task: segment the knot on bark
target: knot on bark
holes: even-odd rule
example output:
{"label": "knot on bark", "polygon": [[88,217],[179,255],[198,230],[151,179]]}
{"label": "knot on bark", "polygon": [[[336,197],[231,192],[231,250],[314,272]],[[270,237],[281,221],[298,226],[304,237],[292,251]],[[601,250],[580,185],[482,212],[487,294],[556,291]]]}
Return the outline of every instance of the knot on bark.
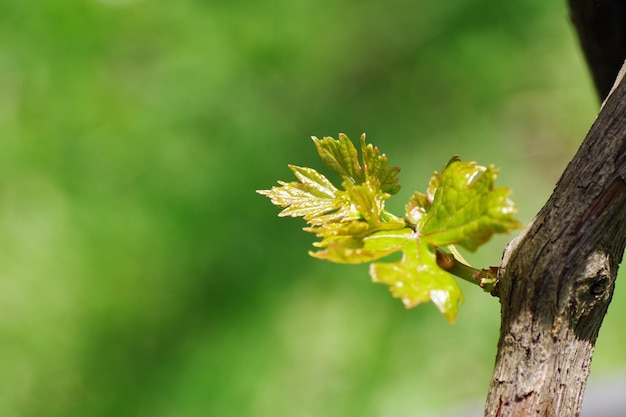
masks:
{"label": "knot on bark", "polygon": [[572,325],[577,336],[582,339],[591,340],[595,340],[599,328],[612,297],[615,279],[610,268],[610,263],[609,254],[601,251],[595,251],[588,256],[584,265],[584,270],[576,281],[574,285],[575,296],[573,300]]}

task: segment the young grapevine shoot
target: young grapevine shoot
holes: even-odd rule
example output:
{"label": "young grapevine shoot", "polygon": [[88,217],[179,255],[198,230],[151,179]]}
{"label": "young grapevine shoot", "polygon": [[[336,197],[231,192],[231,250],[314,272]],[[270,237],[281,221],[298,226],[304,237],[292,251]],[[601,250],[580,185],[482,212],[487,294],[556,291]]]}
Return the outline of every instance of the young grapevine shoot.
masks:
{"label": "young grapevine shoot", "polygon": [[[337,140],[331,137],[313,138],[318,153],[325,165],[342,179],[340,189],[315,169],[289,165],[298,181],[290,182],[278,181],[279,186],[257,192],[270,198],[273,204],[284,208],[278,216],[303,217],[308,224],[303,230],[316,234],[321,240],[313,244],[318,249],[309,253],[314,257],[340,263],[360,263],[371,262],[369,273],[374,282],[387,284],[393,296],[401,299],[407,309],[431,300],[450,323],[455,320],[462,297],[462,292],[450,273],[482,286],[487,292],[494,289],[495,273],[492,269],[476,270],[462,263],[455,244],[473,252],[495,233],[507,233],[522,226],[514,217],[518,209],[509,199],[510,190],[505,187],[493,187],[499,171],[491,165],[486,167],[452,157],[440,174],[435,172],[431,179],[426,193],[415,192],[409,200],[404,216],[400,217],[385,210],[385,201],[400,190],[397,176],[400,168],[388,166],[387,156],[367,142],[364,134],[360,137],[361,162],[356,148],[346,135],[340,133]],[[401,252],[401,259],[393,262],[382,259],[395,252]]]}

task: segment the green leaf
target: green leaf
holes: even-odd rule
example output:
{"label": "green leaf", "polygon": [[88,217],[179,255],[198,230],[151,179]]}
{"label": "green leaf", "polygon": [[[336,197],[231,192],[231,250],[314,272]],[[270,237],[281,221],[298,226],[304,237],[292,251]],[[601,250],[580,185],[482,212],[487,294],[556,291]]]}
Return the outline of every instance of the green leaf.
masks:
{"label": "green leaf", "polygon": [[393,194],[397,193],[400,189],[397,176],[400,170],[398,167],[390,167],[386,155],[380,153],[379,149],[371,144],[367,144],[365,133],[360,138],[363,167],[359,162],[357,150],[345,134],[339,134],[337,140],[331,137],[325,137],[321,140],[316,137],[312,137],[320,157],[328,167],[345,181],[349,181],[355,184],[361,184],[369,182],[384,193]]}
{"label": "green leaf", "polygon": [[335,262],[352,264],[375,261],[397,252],[402,252],[402,260],[394,262],[378,262],[370,265],[370,274],[374,282],[388,285],[393,296],[400,299],[407,308],[412,308],[423,302],[432,301],[446,318],[453,323],[458,313],[458,305],[463,300],[460,288],[450,274],[437,265],[434,248],[419,238],[418,234],[410,228],[404,228],[399,230],[379,231],[362,238],[347,235],[330,237],[313,245],[324,249],[316,252],[310,252],[311,256]]}
{"label": "green leaf", "polygon": [[366,135],[362,134],[360,138],[362,154],[364,166],[363,170],[366,181],[375,181],[379,184],[379,188],[384,192],[392,195],[397,193],[400,189],[397,176],[400,170],[398,167],[389,167],[387,158],[385,154],[381,154],[378,148],[366,143]]}
{"label": "green leaf", "polygon": [[344,186],[346,190],[347,197],[350,201],[354,208],[354,216],[360,217],[374,228],[381,222],[381,214],[384,208],[384,204],[385,196],[373,186],[373,184],[369,182],[359,185],[354,185],[345,181]]}
{"label": "green leaf", "polygon": [[369,262],[379,259],[402,250],[412,236],[414,236],[414,230],[407,228],[375,232],[364,237],[356,237],[348,235],[336,236],[329,236],[320,242],[314,243],[314,246],[324,249],[316,252],[310,252],[310,255],[319,259],[325,259],[334,262],[351,264]]}
{"label": "green leaf", "polygon": [[[454,157],[449,163],[435,182],[437,186],[429,208],[422,208],[427,214],[417,222],[422,238],[436,246],[446,246],[457,244],[473,251],[491,238],[494,233],[507,233],[522,226],[514,217],[517,211],[515,205],[509,200],[510,190],[504,187],[494,188],[494,183],[499,171],[492,166],[484,167],[472,162],[462,162]],[[421,208],[413,207],[412,212],[407,214],[412,218],[418,217],[414,213]]]}
{"label": "green leaf", "polygon": [[[417,191],[412,195],[406,208],[406,215],[407,219],[411,224],[416,225],[421,224],[423,219],[425,218],[432,205],[436,191],[439,185],[440,179],[440,173],[435,172],[429,181],[429,185],[426,195]],[[449,163],[456,159],[453,157]]]}
{"label": "green leaf", "polygon": [[427,195],[423,194],[419,192],[415,192],[411,197],[408,204],[406,206],[406,215],[407,219],[411,224],[416,225],[421,224],[423,219],[425,218],[429,211],[432,203]]}
{"label": "green leaf", "polygon": [[331,137],[325,137],[321,140],[314,136],[312,137],[320,157],[325,164],[334,172],[344,180],[349,180],[356,184],[362,184],[365,179],[363,170],[359,163],[357,150],[348,137],[344,134],[339,134],[338,141]]}
{"label": "green leaf", "polygon": [[461,290],[451,275],[439,267],[436,262],[436,256],[430,246],[417,238],[409,238],[403,248],[403,255],[401,260],[393,263],[373,263],[370,267],[370,274],[374,282],[387,284],[393,296],[400,299],[407,308],[411,308],[423,302],[432,301],[449,322],[453,323],[458,315],[458,306],[463,300]]}
{"label": "green leaf", "polygon": [[286,208],[279,213],[280,217],[289,216],[294,217],[303,216],[307,221],[312,221],[324,214],[339,210],[345,205],[345,201],[338,197],[338,190],[321,174],[314,169],[288,165],[300,181],[287,183],[279,180],[280,187],[275,186],[268,190],[258,190],[257,192],[270,198],[273,204],[282,207]]}

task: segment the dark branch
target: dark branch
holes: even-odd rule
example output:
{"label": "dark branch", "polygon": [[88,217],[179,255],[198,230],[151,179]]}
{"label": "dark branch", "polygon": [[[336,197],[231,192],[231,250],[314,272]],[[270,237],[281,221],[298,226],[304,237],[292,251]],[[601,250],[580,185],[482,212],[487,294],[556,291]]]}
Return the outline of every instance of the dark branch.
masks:
{"label": "dark branch", "polygon": [[596,89],[602,101],[607,96],[613,84],[618,72],[626,58],[626,1],[622,0],[569,0],[571,18],[576,28],[581,45],[589,67],[591,71]]}

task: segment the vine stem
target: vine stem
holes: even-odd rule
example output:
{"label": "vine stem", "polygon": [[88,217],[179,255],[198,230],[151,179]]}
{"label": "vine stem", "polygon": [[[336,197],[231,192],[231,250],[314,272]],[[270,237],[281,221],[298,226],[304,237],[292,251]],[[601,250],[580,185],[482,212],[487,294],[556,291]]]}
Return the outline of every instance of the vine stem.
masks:
{"label": "vine stem", "polygon": [[449,253],[438,247],[435,247],[437,265],[448,272],[464,280],[480,287],[486,292],[490,293],[494,296],[498,296],[496,288],[498,267],[491,267],[488,269],[476,269],[458,260],[453,253]]}

